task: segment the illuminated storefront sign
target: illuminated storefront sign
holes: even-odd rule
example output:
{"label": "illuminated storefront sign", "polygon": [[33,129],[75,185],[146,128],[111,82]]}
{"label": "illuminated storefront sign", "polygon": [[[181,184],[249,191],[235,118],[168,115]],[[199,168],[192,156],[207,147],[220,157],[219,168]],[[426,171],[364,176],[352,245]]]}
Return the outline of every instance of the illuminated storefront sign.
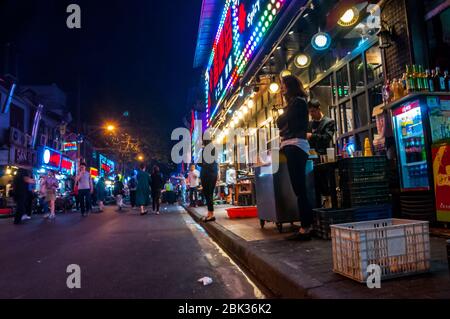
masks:
{"label": "illuminated storefront sign", "polygon": [[90,174],[92,178],[97,178],[99,176],[99,172],[98,169],[91,167],[90,170]]}
{"label": "illuminated storefront sign", "polygon": [[249,62],[253,57],[279,13],[282,9],[284,4],[288,0],[226,0],[219,27],[214,43],[212,51],[205,75],[205,84],[208,126],[214,118],[226,94],[236,83],[239,77],[243,75],[247,67]]}
{"label": "illuminated storefront sign", "polygon": [[66,157],[62,157],[61,164],[61,173],[67,175],[71,176],[74,175],[75,169],[75,162],[70,159]]}
{"label": "illuminated storefront sign", "polygon": [[47,147],[44,147],[41,152],[40,157],[40,161],[42,168],[44,168],[55,171],[59,171],[61,167],[62,155],[61,153],[55,150],[51,149]]}
{"label": "illuminated storefront sign", "polygon": [[77,142],[67,142],[63,144],[63,149],[65,152],[72,151],[76,151],[78,150],[78,146]]}
{"label": "illuminated storefront sign", "polygon": [[103,177],[106,176],[107,176],[113,172],[114,172],[115,167],[115,163],[111,160],[104,156],[105,155],[100,154],[99,157],[99,176]]}

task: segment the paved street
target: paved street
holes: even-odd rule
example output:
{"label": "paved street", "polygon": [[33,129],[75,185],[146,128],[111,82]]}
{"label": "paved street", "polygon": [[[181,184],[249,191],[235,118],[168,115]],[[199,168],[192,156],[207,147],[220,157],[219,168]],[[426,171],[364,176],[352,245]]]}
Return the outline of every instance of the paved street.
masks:
{"label": "paved street", "polygon": [[[137,212],[130,209],[122,214],[110,206],[104,214],[93,214],[84,220],[76,213],[59,216],[55,222],[44,221],[41,216],[34,216],[32,220],[21,226],[12,226],[12,220],[0,220],[0,263],[2,270],[0,274],[0,298],[200,298],[262,298],[262,294],[189,216],[183,209],[177,206],[172,206],[164,209],[161,216],[151,215],[140,217]],[[69,290],[66,285],[67,276],[66,269],[69,264],[78,264],[81,268],[81,289]],[[204,286],[197,280],[206,276],[211,277],[214,282],[209,286]]]}

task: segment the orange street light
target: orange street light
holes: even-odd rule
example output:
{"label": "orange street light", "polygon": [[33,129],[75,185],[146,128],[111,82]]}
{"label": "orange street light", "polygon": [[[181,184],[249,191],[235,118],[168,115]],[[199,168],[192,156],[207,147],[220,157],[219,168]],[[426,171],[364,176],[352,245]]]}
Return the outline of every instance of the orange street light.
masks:
{"label": "orange street light", "polygon": [[144,156],[140,155],[138,156],[138,160],[142,162],[144,160]]}
{"label": "orange street light", "polygon": [[117,129],[116,128],[114,125],[110,124],[106,126],[106,130],[109,132],[113,132]]}

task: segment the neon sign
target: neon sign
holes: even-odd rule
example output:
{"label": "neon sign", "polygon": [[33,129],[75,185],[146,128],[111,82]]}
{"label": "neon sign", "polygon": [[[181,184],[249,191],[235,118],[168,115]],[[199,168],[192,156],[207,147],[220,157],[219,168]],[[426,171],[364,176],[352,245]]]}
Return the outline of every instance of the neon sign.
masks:
{"label": "neon sign", "polygon": [[62,156],[62,154],[57,151],[54,150],[47,147],[46,147],[42,149],[40,162],[42,167],[50,170],[59,171],[61,166]]}
{"label": "neon sign", "polygon": [[64,151],[68,152],[69,151],[76,151],[78,150],[78,146],[77,142],[67,142],[63,144],[63,147]]}
{"label": "neon sign", "polygon": [[209,126],[216,115],[226,95],[235,85],[239,77],[243,75],[250,61],[253,57],[268,32],[281,11],[286,0],[226,0],[224,8],[205,75],[205,96],[207,108],[207,124]]}
{"label": "neon sign", "polygon": [[114,162],[111,160],[100,154],[99,159],[100,163],[99,168],[99,175],[102,177],[107,176],[113,172],[114,172],[115,166]]}
{"label": "neon sign", "polygon": [[66,157],[62,157],[61,166],[61,172],[64,174],[69,175],[73,175],[75,170],[75,162]]}

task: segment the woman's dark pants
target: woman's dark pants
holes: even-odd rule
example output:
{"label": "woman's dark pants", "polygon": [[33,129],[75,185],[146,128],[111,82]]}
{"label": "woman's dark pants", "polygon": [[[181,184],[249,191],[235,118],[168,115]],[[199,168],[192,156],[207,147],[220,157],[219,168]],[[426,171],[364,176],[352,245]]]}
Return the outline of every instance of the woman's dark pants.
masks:
{"label": "woman's dark pants", "polygon": [[156,191],[152,191],[152,205],[153,211],[155,211],[159,212],[160,208],[161,190],[154,190]]}
{"label": "woman's dark pants", "polygon": [[78,191],[80,203],[81,213],[83,216],[86,212],[86,211],[90,209],[91,203],[90,205],[91,197],[90,190],[88,189],[83,189]]}
{"label": "woman's dark pants", "polygon": [[201,177],[203,189],[203,194],[205,198],[207,205],[208,211],[210,212],[214,212],[214,191],[216,186],[217,180],[217,175],[207,174]]}
{"label": "woman's dark pants", "polygon": [[307,196],[306,177],[306,165],[309,157],[307,153],[295,146],[286,146],[282,151],[287,158],[287,162],[289,174],[292,186],[295,194],[296,194],[300,216],[301,226],[304,228],[310,228],[313,222],[313,218],[312,209],[309,201]]}
{"label": "woman's dark pants", "polygon": [[136,207],[136,191],[130,191],[130,203],[132,208]]}

